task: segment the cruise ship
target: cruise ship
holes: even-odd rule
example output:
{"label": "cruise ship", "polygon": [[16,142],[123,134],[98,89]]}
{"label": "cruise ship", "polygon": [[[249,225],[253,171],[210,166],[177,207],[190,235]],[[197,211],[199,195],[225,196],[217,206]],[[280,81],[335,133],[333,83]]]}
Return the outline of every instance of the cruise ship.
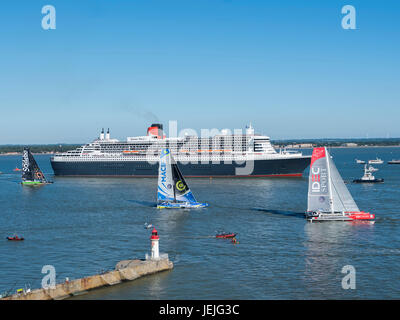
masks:
{"label": "cruise ship", "polygon": [[169,148],[185,177],[299,177],[310,164],[311,156],[295,151],[275,150],[268,136],[255,134],[254,128],[250,125],[246,126],[245,132],[240,134],[230,134],[227,129],[221,130],[219,134],[208,137],[201,137],[186,135],[184,137],[168,138],[164,135],[162,124],[152,124],[147,130],[147,136],[129,137],[124,142],[111,138],[109,128],[106,134],[103,129],[97,139],[76,149],[54,155],[51,159],[51,163],[55,176],[113,176],[136,177],[156,177],[158,173],[158,165],[159,153],[162,148]]}

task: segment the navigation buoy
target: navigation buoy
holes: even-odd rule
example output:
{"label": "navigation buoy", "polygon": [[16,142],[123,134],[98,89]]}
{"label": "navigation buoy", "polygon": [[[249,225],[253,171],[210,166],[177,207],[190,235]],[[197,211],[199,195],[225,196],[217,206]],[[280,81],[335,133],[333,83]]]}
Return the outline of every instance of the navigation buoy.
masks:
{"label": "navigation buoy", "polygon": [[159,237],[156,229],[154,228],[152,232],[152,234],[150,238],[151,242],[151,259],[159,259]]}

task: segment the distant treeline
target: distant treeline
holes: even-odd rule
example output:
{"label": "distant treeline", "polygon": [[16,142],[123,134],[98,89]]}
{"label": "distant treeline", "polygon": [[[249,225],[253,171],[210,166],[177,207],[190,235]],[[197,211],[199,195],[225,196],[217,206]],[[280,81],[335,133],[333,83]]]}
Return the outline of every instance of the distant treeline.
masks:
{"label": "distant treeline", "polygon": [[275,145],[285,146],[290,145],[311,144],[315,147],[327,146],[328,147],[336,147],[345,146],[350,147],[352,146],[347,144],[355,144],[358,146],[400,146],[400,138],[364,138],[362,139],[308,139],[286,140],[274,140],[271,142]]}
{"label": "distant treeline", "polygon": [[68,144],[51,144],[49,145],[0,145],[0,154],[9,153],[16,153],[14,152],[22,153],[22,151],[25,146],[30,148],[31,152],[34,153],[48,153],[63,152],[74,149],[82,145]]}
{"label": "distant treeline", "polygon": [[[298,145],[305,145],[309,144],[315,147],[325,146],[330,147],[336,147],[345,146],[350,147],[352,146],[347,144],[357,144],[357,146],[400,146],[400,138],[374,138],[368,139],[307,139],[285,140],[271,140],[272,144],[279,147]],[[50,144],[46,145],[25,145],[30,148],[32,153],[50,153],[63,152],[75,149],[81,146],[77,144]],[[22,153],[24,145],[0,145],[0,154],[9,153],[16,153],[14,152]]]}

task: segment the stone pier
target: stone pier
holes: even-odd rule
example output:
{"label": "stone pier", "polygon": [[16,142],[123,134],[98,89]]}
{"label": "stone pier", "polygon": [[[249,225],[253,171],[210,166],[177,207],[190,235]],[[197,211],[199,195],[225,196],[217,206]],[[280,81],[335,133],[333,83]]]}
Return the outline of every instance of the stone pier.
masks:
{"label": "stone pier", "polygon": [[150,259],[144,260],[124,260],[117,263],[115,270],[104,273],[70,281],[59,284],[58,283],[54,289],[35,289],[28,293],[21,293],[2,298],[1,300],[59,300],[67,298],[77,294],[81,294],[97,288],[116,285],[124,281],[131,281],[141,277],[163,271],[169,270],[173,268],[173,264],[167,257],[155,260]]}

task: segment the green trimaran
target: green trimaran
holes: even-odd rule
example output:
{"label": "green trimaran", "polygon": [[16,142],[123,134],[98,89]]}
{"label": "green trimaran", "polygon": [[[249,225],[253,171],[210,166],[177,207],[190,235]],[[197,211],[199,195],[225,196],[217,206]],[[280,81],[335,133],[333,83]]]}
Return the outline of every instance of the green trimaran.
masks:
{"label": "green trimaran", "polygon": [[23,152],[22,161],[22,184],[25,185],[41,185],[50,183],[52,182],[47,181],[44,175],[37,164],[29,148],[24,148]]}

